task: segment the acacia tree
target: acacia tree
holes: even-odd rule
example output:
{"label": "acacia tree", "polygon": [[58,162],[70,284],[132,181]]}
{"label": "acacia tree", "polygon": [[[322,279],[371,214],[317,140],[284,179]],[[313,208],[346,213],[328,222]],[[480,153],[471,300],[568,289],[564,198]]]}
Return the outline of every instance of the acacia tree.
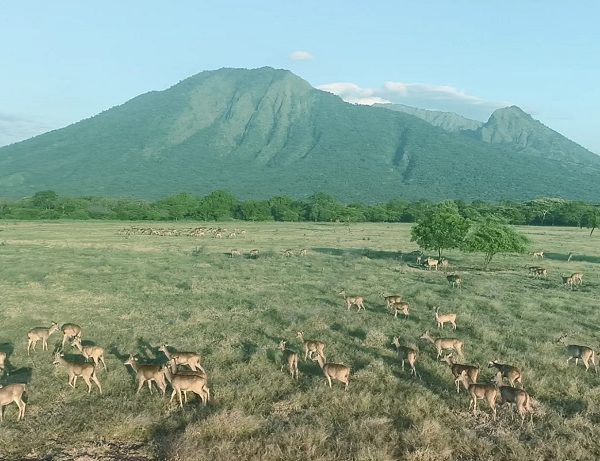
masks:
{"label": "acacia tree", "polygon": [[415,241],[421,248],[428,250],[433,250],[438,252],[438,256],[441,260],[442,254],[442,250],[457,248],[461,247],[469,227],[468,221],[459,214],[458,209],[453,203],[444,203],[431,208],[417,223],[411,230],[411,241]]}
{"label": "acacia tree", "polygon": [[527,249],[529,241],[527,238],[506,224],[494,218],[488,218],[474,224],[470,230],[464,240],[463,249],[470,252],[480,252],[484,254],[485,258],[485,266],[487,267],[495,254],[502,253],[524,253]]}

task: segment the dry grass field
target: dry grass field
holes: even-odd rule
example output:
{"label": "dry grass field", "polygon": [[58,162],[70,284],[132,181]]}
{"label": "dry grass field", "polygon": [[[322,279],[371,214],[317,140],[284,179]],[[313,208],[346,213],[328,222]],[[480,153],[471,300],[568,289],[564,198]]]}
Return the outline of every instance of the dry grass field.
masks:
{"label": "dry grass field", "polygon": [[[26,419],[16,423],[17,405],[6,406],[4,422],[0,424],[0,459],[205,460],[258,459],[265,460],[551,460],[600,459],[600,375],[567,361],[566,347],[556,341],[563,332],[571,343],[600,349],[600,252],[597,235],[590,239],[586,230],[558,228],[522,228],[533,242],[531,250],[545,250],[544,260],[533,260],[532,255],[497,256],[487,271],[481,270],[483,256],[448,252],[452,270],[461,274],[463,289],[450,288],[444,273],[422,269],[407,254],[418,248],[410,240],[410,226],[393,224],[221,223],[222,227],[246,229],[245,237],[229,238],[119,235],[119,230],[132,225],[161,228],[190,227],[196,223],[32,222],[0,222],[0,349],[9,355],[2,383],[28,383]],[[495,359],[523,368],[523,385],[534,401],[533,425],[523,424],[508,405],[499,407],[496,422],[485,402],[479,402],[477,416],[468,411],[469,397],[464,390],[457,394],[449,366],[436,360],[435,346],[418,338],[428,329],[436,336],[461,338],[465,345],[465,363],[481,365],[481,382],[494,378],[488,362]],[[123,364],[131,352],[146,362],[160,363],[166,360],[158,348],[166,342],[174,349],[200,352],[209,377],[211,399],[205,408],[194,395],[183,409],[156,391],[150,396],[147,386],[136,396],[134,372]],[[52,365],[52,352],[61,342],[61,333],[50,336],[49,350],[27,354],[27,331],[36,326],[50,326],[50,322],[81,324],[83,341],[105,347],[108,370],[96,371],[105,393],[88,392],[81,378],[72,390],[65,369]],[[295,334],[302,329],[307,338],[325,341],[327,360],[351,366],[349,391],[338,381],[330,390],[317,362],[300,360],[298,381],[280,368],[279,340],[301,353],[302,345]],[[418,348],[417,379],[411,377],[409,368],[402,372],[392,340],[394,336]],[[399,295],[410,304],[410,317],[394,316],[386,309],[382,294]],[[434,308],[458,314],[457,331],[436,329]],[[365,297],[366,311],[347,310],[340,290]],[[562,286],[560,273],[584,272],[583,285],[572,290]],[[548,269],[547,279],[529,276],[528,265],[540,265]],[[307,256],[283,256],[284,249],[307,249]],[[247,257],[253,248],[261,250],[258,259]],[[79,352],[67,345],[65,353],[72,358]],[[232,248],[241,250],[242,256],[229,256]]]}

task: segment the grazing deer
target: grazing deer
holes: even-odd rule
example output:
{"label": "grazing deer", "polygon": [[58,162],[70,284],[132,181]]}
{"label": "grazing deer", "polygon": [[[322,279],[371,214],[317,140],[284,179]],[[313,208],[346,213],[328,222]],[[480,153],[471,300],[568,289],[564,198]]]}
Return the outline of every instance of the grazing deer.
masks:
{"label": "grazing deer", "polygon": [[442,338],[434,339],[430,334],[429,329],[420,337],[420,339],[426,340],[432,343],[436,347],[437,353],[437,360],[441,356],[444,350],[451,350],[456,351],[461,357],[465,357],[462,350],[464,344],[463,341],[453,338]]}
{"label": "grazing deer", "polygon": [[286,348],[286,340],[281,340],[278,347],[279,350],[282,351],[282,359],[281,372],[287,362],[292,379],[298,379],[298,362],[299,358],[298,353],[290,349]]}
{"label": "grazing deer", "polygon": [[321,341],[313,340],[304,340],[304,331],[298,331],[297,334],[297,338],[303,342],[304,352],[305,350],[305,356],[304,360],[308,360],[309,352],[312,360],[312,354],[316,353],[321,356],[325,361],[326,359],[324,352],[325,346],[326,348],[326,343]]}
{"label": "grazing deer", "polygon": [[[463,372],[465,372],[471,383],[476,384],[479,377],[480,372],[480,368],[474,365],[460,364],[455,362],[454,358],[452,353],[450,353],[439,360],[448,364],[455,379],[456,388],[458,394],[460,391],[460,383],[462,383],[458,379]],[[468,392],[468,386],[462,381],[465,388]]]}
{"label": "grazing deer", "polygon": [[404,315],[406,320],[409,316],[409,303],[402,301],[399,302],[395,303],[390,306],[391,311],[394,313],[394,318],[397,318],[398,313],[402,312]]}
{"label": "grazing deer", "polygon": [[428,257],[425,261],[425,263],[424,263],[428,270],[431,270],[433,267],[437,272],[438,266],[438,260],[433,258]]}
{"label": "grazing deer", "polygon": [[104,370],[108,370],[104,358],[104,348],[94,345],[90,345],[82,346],[81,339],[79,336],[75,336],[71,343],[71,346],[76,348],[82,353],[86,360],[92,359],[96,367],[102,362]]}
{"label": "grazing deer", "polygon": [[17,418],[17,422],[24,418],[26,404],[23,399],[23,394],[25,394],[27,390],[27,386],[25,384],[15,383],[4,386],[4,387],[0,385],[0,422],[2,422],[4,418],[5,407],[13,402],[17,405],[19,410]]}
{"label": "grazing deer", "polygon": [[569,344],[565,344],[565,343],[564,340],[567,336],[566,333],[559,338],[558,342],[562,343],[566,346],[569,357],[567,360],[567,364],[573,359],[575,359],[576,367],[580,358],[587,372],[589,369],[589,364],[590,360],[594,368],[595,372],[598,373],[597,366],[595,360],[595,351],[589,347],[585,346]]}
{"label": "grazing deer", "polygon": [[179,402],[181,408],[183,408],[182,396],[181,395],[183,391],[184,395],[186,404],[187,402],[187,392],[190,391],[196,394],[201,400],[205,407],[210,397],[210,391],[208,387],[207,376],[197,373],[189,373],[184,374],[180,373],[175,373],[170,378],[170,382],[173,389],[170,399],[171,403],[176,393],[177,394]]}
{"label": "grazing deer", "polygon": [[391,344],[395,346],[397,350],[401,364],[402,370],[404,373],[405,361],[409,361],[408,362],[411,368],[411,375],[417,376],[415,365],[418,351],[416,349],[406,346],[401,345],[399,337],[395,336]]}
{"label": "grazing deer", "polygon": [[537,251],[539,252],[535,252],[531,255],[533,255],[533,258],[538,258],[543,259],[544,257],[544,251]]}
{"label": "grazing deer", "polygon": [[168,349],[168,344],[163,344],[158,350],[164,353],[168,360],[171,364],[172,372],[176,373],[177,369],[177,365],[186,365],[193,371],[201,371],[202,373],[206,373],[204,369],[201,365],[201,355],[193,352],[178,352],[170,353]]}
{"label": "grazing deer", "polygon": [[438,267],[441,267],[444,272],[449,268],[449,262],[446,258],[442,258],[438,260]]}
{"label": "grazing deer", "polygon": [[454,288],[456,287],[460,289],[462,287],[462,283],[461,278],[459,274],[451,274],[446,277],[449,284],[450,285]]}
{"label": "grazing deer", "polygon": [[231,249],[230,252],[230,257],[232,257],[232,258],[237,256],[241,256],[241,252],[237,249]]}
{"label": "grazing deer", "polygon": [[382,295],[383,296],[386,303],[386,307],[389,308],[394,304],[399,303],[402,301],[402,297],[399,295],[394,295],[386,296],[383,292]]}
{"label": "grazing deer", "polygon": [[0,373],[2,373],[4,371],[5,367],[5,361],[6,363],[7,356],[6,352],[0,351]]}
{"label": "grazing deer", "polygon": [[439,315],[439,308],[438,306],[435,310],[435,319],[437,323],[437,327],[443,329],[446,322],[448,322],[452,324],[454,331],[457,327],[456,323],[456,319],[457,315],[452,313],[445,314],[441,315]]}
{"label": "grazing deer", "polygon": [[582,285],[582,283],[583,273],[579,272],[576,272],[570,275],[575,285]]}
{"label": "grazing deer", "polygon": [[165,374],[165,369],[158,365],[149,364],[145,365],[140,365],[137,358],[132,355],[130,355],[127,361],[124,362],[125,365],[130,365],[133,369],[135,371],[138,383],[137,393],[139,393],[146,380],[151,394],[152,394],[152,388],[151,384],[153,380],[164,396],[166,391]]}
{"label": "grazing deer", "polygon": [[259,256],[259,250],[257,249],[253,249],[249,251],[249,256],[252,258],[257,259]]}
{"label": "grazing deer", "polygon": [[302,256],[307,256],[307,249],[301,249],[299,252],[298,256],[304,257]]}
{"label": "grazing deer", "polygon": [[317,355],[316,358],[312,358],[313,361],[317,361],[323,372],[329,384],[330,389],[332,386],[332,379],[339,381],[345,384],[345,391],[347,391],[349,383],[350,368],[345,365],[337,363],[326,363],[324,358],[320,355]]}
{"label": "grazing deer", "polygon": [[356,305],[358,309],[359,312],[361,309],[366,310],[364,304],[364,298],[361,296],[347,296],[345,290],[343,290],[338,294],[344,297],[347,306],[347,310],[351,310],[350,309],[352,305]]}
{"label": "grazing deer", "polygon": [[547,277],[547,271],[546,269],[541,267],[537,267],[536,269],[535,267],[534,276],[537,277]]}
{"label": "grazing deer", "polygon": [[500,396],[501,398],[500,405],[507,403],[514,404],[522,420],[521,425],[522,428],[526,415],[530,413],[530,421],[533,428],[533,410],[530,404],[530,396],[525,390],[516,388],[509,386],[500,386]]}
{"label": "grazing deer", "polygon": [[292,249],[287,249],[283,251],[283,256],[286,257],[291,257],[295,254],[294,253]]}
{"label": "grazing deer", "polygon": [[94,382],[102,395],[102,390],[101,385],[96,376],[94,365],[87,363],[80,363],[70,362],[65,359],[63,353],[56,352],[53,364],[56,366],[61,365],[67,370],[69,376],[68,379],[68,384],[75,389],[76,386],[77,378],[81,376],[84,380],[88,387],[88,393],[91,393],[92,386],[90,381]]}
{"label": "grazing deer", "polygon": [[522,381],[523,373],[522,369],[511,365],[505,364],[501,364],[497,359],[488,363],[488,368],[495,367],[498,371],[496,379],[498,385],[502,385],[503,379],[505,377],[513,388],[517,381],[523,389],[523,383]]}
{"label": "grazing deer", "polygon": [[422,263],[422,256],[420,255],[419,254],[416,258],[416,263],[417,265],[421,265]]}
{"label": "grazing deer", "polygon": [[63,332],[62,347],[63,349],[66,342],[71,339],[77,336],[81,337],[81,326],[71,323],[67,323],[62,325],[61,330]]}
{"label": "grazing deer", "polygon": [[496,401],[499,395],[499,387],[495,384],[480,384],[471,382],[466,370],[463,370],[459,376],[455,381],[458,387],[462,383],[471,395],[471,400],[469,406],[469,411],[473,406],[473,414],[476,415],[477,404],[477,400],[486,400],[492,411],[494,420],[496,420]]}
{"label": "grazing deer", "polygon": [[42,350],[48,350],[48,346],[47,341],[50,335],[51,335],[55,332],[58,332],[60,329],[57,323],[52,322],[50,328],[46,328],[40,327],[31,329],[27,334],[28,338],[27,354],[30,355],[30,346],[35,353],[35,347],[38,341],[42,339]]}

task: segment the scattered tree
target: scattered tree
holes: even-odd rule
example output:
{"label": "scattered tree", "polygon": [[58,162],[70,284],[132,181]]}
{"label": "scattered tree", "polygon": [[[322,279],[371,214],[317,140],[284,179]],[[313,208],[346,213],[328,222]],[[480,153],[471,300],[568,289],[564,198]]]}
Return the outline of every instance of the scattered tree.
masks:
{"label": "scattered tree", "polygon": [[462,244],[469,227],[468,221],[459,214],[458,209],[452,202],[447,202],[430,208],[423,218],[419,219],[416,224],[411,230],[411,241],[415,241],[421,248],[428,250],[433,250],[438,252],[438,257],[441,258],[443,250],[459,248]]}
{"label": "scattered tree", "polygon": [[494,218],[487,218],[478,222],[472,226],[464,240],[463,249],[470,252],[480,252],[484,254],[485,258],[485,266],[487,267],[495,254],[502,253],[524,253],[527,249],[529,241],[526,237],[520,234],[510,226]]}

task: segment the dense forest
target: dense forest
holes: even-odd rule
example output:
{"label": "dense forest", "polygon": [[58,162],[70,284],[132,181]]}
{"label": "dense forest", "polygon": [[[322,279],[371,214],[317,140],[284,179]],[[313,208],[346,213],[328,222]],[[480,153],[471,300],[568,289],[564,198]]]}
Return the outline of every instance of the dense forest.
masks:
{"label": "dense forest", "polygon": [[[303,200],[280,196],[265,200],[239,200],[229,192],[217,191],[202,197],[183,193],[152,202],[128,198],[119,199],[96,197],[73,197],[61,196],[52,191],[41,191],[32,196],[18,200],[0,200],[0,219],[22,220],[87,219],[168,221],[173,220],[196,220],[207,221],[236,219],[250,221],[390,222],[416,222],[436,203],[423,200],[411,202],[400,199],[392,200],[382,204],[370,205],[359,203],[342,203],[332,196],[324,193],[317,193]],[[462,216],[472,220],[493,216],[510,224],[519,225],[573,226],[595,228],[600,220],[600,204],[596,204],[552,198],[542,198],[523,202],[506,201],[493,203],[480,201],[467,202],[458,200],[452,201]]]}

